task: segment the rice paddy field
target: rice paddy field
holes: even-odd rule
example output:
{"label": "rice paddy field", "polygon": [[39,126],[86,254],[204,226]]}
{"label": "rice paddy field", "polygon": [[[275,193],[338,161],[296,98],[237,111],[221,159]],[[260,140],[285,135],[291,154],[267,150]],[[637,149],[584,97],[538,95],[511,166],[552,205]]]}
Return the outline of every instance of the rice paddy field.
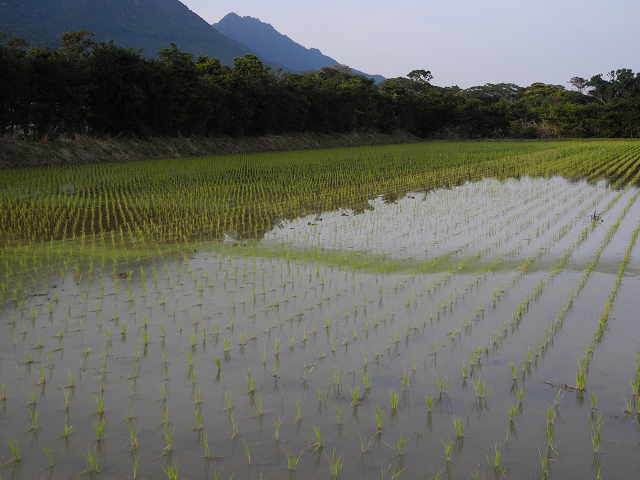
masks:
{"label": "rice paddy field", "polygon": [[0,473],[1,479],[66,478],[355,479],[635,478],[640,467],[639,395],[640,391],[640,248],[636,243],[640,227],[640,142],[602,142],[436,143],[5,170],[0,171]]}

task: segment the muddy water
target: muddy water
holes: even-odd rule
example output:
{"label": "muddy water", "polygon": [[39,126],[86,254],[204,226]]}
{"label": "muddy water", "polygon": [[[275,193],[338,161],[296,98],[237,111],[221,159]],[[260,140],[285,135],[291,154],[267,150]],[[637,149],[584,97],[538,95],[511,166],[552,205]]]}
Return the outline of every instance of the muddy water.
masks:
{"label": "muddy water", "polygon": [[[89,468],[87,455],[97,456],[102,478],[133,476],[133,464],[139,456],[136,478],[165,478],[164,468],[177,463],[180,478],[238,478],[330,478],[329,456],[342,457],[341,478],[389,477],[403,468],[402,478],[466,478],[473,472],[491,478],[500,475],[494,465],[496,447],[500,453],[499,466],[511,478],[539,478],[547,457],[549,478],[596,478],[597,468],[604,477],[629,478],[640,465],[635,453],[640,437],[634,415],[624,414],[625,401],[636,406],[630,382],[636,378],[638,338],[636,333],[639,251],[633,247],[605,331],[589,358],[586,391],[574,390],[579,363],[592,339],[640,214],[637,190],[611,191],[604,185],[527,178],[502,182],[488,180],[430,193],[411,193],[390,203],[378,197],[360,214],[346,209],[279,221],[263,238],[187,244],[175,251],[114,266],[97,264],[91,275],[62,268],[15,301],[4,297],[0,315],[1,378],[6,398],[0,405],[2,475],[11,478],[72,478]],[[601,416],[599,452],[595,457],[592,435]],[[22,459],[13,462],[8,439],[16,439]],[[288,469],[287,454],[300,457],[294,472]],[[453,417],[462,419],[464,430],[456,436]],[[551,441],[547,435],[548,411],[553,421]],[[597,255],[590,275],[581,283],[585,270]],[[593,211],[602,215],[598,225],[590,221]],[[318,448],[314,427],[322,434],[322,448]],[[132,448],[131,429],[137,433],[137,448]],[[444,454],[447,442],[452,442],[449,462]],[[397,408],[392,408],[390,395],[398,394]],[[27,432],[37,411],[36,430]],[[380,431],[373,413],[380,407]],[[513,405],[517,410],[512,422],[508,412]],[[95,430],[105,422],[100,441]],[[64,439],[65,424],[74,426]],[[205,459],[205,438],[211,447]],[[425,397],[433,398],[431,413]],[[561,312],[563,321],[552,326]]]}

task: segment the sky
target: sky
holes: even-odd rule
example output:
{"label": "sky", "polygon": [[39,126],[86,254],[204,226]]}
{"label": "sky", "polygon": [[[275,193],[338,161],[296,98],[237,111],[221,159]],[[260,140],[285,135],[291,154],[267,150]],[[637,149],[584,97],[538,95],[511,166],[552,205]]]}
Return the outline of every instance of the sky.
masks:
{"label": "sky", "polygon": [[622,68],[640,72],[640,0],[535,0],[393,0],[325,0],[321,1],[285,0],[181,0],[193,11],[210,23],[216,23],[229,12],[258,18],[307,48],[317,48],[340,63],[370,74],[379,74],[389,78],[405,76],[412,70],[421,69],[432,71],[434,85],[468,87],[490,83],[514,83],[523,87],[539,82],[570,87],[568,80],[576,75],[584,78]]}

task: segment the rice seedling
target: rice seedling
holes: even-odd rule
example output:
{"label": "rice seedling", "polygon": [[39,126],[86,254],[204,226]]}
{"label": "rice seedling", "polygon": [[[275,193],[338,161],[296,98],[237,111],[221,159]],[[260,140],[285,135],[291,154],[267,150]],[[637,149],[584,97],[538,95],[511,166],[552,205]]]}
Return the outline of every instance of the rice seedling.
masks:
{"label": "rice seedling", "polygon": [[335,409],[336,413],[336,424],[338,425],[342,425],[342,407],[338,407],[334,405],[333,408]]}
{"label": "rice seedling", "polygon": [[428,409],[428,413],[431,413],[433,408],[433,395],[427,395],[429,396],[425,396],[425,401],[426,399]]}
{"label": "rice seedling", "polygon": [[465,437],[464,432],[464,422],[461,416],[459,415],[454,414],[452,419],[456,438],[463,438]]}
{"label": "rice seedling", "polygon": [[104,409],[103,396],[104,395],[101,395],[94,397],[95,408],[96,408],[92,416],[103,416],[105,411]]}
{"label": "rice seedling", "polygon": [[244,447],[245,445],[245,450],[248,460],[248,464],[251,465],[251,450],[252,446],[250,443],[249,446],[243,438]]}
{"label": "rice seedling", "polygon": [[436,377],[436,382],[438,386],[440,395],[447,395],[449,390],[453,383],[453,382],[446,383],[448,382],[448,378],[443,374],[441,375]]}
{"label": "rice seedling", "polygon": [[404,391],[408,390],[408,389],[410,382],[409,376],[407,375],[406,370],[400,377],[401,383]]}
{"label": "rice seedling", "polygon": [[489,452],[485,452],[486,457],[489,464],[493,466],[496,472],[501,474],[506,475],[506,469],[500,465],[501,448],[496,443]]}
{"label": "rice seedling", "polygon": [[359,456],[361,456],[371,451],[370,446],[373,439],[374,438],[370,438],[368,443],[365,444],[367,437],[362,437],[362,436],[359,431],[359,436],[361,448],[361,452],[360,452]]}
{"label": "rice seedling", "polygon": [[394,392],[390,390],[389,391],[389,396],[392,410],[397,410],[399,402],[399,395]]}
{"label": "rice seedling", "polygon": [[86,453],[83,450],[83,455],[85,456],[85,460],[86,469],[78,475],[83,476],[96,475],[100,473],[99,467],[99,462],[98,451],[97,446],[92,453],[88,445]]}
{"label": "rice seedling", "polygon": [[286,450],[285,451],[287,459],[288,471],[295,471],[296,468],[300,458],[303,452],[301,452],[296,458],[296,455],[292,453],[292,449]]}
{"label": "rice seedling", "polygon": [[395,454],[395,456],[404,456],[406,452],[406,439],[405,441],[402,431],[400,435],[395,442],[388,446],[390,446],[391,447]]}
{"label": "rice seedling", "polygon": [[139,425],[136,429],[135,423],[131,422],[130,421],[129,426],[130,441],[131,443],[130,450],[137,450],[138,446],[138,442],[137,437],[140,427]]}
{"label": "rice seedling", "polygon": [[198,408],[197,407],[194,411],[195,419],[195,426],[190,429],[189,432],[198,431],[198,432],[202,430],[203,418],[202,411]]}
{"label": "rice seedling", "polygon": [[12,453],[12,457],[3,465],[3,467],[11,464],[20,462],[22,457],[21,452],[16,440],[11,436],[7,441],[9,445],[10,449]]}
{"label": "rice seedling", "polygon": [[485,387],[485,382],[479,375],[477,382],[472,382],[475,394],[477,399],[484,399],[486,396],[491,390],[489,387]]}
{"label": "rice seedling", "polygon": [[177,480],[179,479],[178,466],[177,461],[173,461],[166,467],[168,468],[163,468],[163,470],[167,476],[169,480]]}
{"label": "rice seedling", "polygon": [[262,417],[263,414],[264,416],[265,411],[263,408],[263,403],[262,396],[259,396],[257,403],[258,405],[257,410],[252,414],[252,418],[258,418]]}
{"label": "rice seedling", "polygon": [[342,453],[336,459],[336,452],[334,447],[331,458],[325,452],[325,456],[329,464],[330,472],[330,476],[333,478],[337,478],[339,472],[343,465]]}
{"label": "rice seedling", "polygon": [[[224,480],[223,475],[224,469],[222,468],[220,468],[219,472],[218,470],[214,468],[213,472],[213,476],[214,480]],[[235,473],[232,473],[228,480],[232,480]]]}
{"label": "rice seedling", "polygon": [[581,391],[584,391],[586,387],[586,378],[584,366],[584,362],[585,360],[583,356],[580,360],[580,366],[578,371],[576,375],[576,388]]}
{"label": "rice seedling", "polygon": [[274,416],[275,434],[275,438],[277,443],[279,440],[279,429],[283,418],[281,417],[275,418]]}
{"label": "rice seedling", "polygon": [[247,378],[249,385],[249,390],[244,394],[253,394],[255,391],[255,382],[251,377],[247,377]]}
{"label": "rice seedling", "polygon": [[166,445],[159,456],[163,456],[167,454],[169,454],[170,455],[173,451],[172,444],[173,446],[172,437],[172,433],[169,429],[169,425],[165,422],[163,432],[165,439]]}
{"label": "rice seedling", "polygon": [[374,408],[374,417],[376,421],[377,427],[377,431],[381,433],[382,421],[382,417],[381,410],[383,410],[379,407]]}
{"label": "rice seedling", "polygon": [[517,405],[510,406],[508,411],[510,422],[513,422],[513,420],[515,416],[521,409],[521,405],[519,404]]}
{"label": "rice seedling", "polygon": [[102,440],[104,432],[104,428],[105,424],[104,419],[101,420],[97,422],[92,422],[92,426],[96,437],[96,442],[100,443]]}
{"label": "rice seedling", "polygon": [[591,429],[591,439],[594,451],[594,454],[598,454],[600,449],[601,439],[600,429],[602,424],[602,416],[600,415],[592,422]]}
{"label": "rice seedling", "polygon": [[131,462],[132,463],[133,475],[132,479],[135,480],[136,480],[137,476],[137,474],[138,464],[141,457],[141,455],[137,455],[137,456],[132,457]]}
{"label": "rice seedling", "polygon": [[445,451],[445,455],[447,464],[451,462],[452,442],[450,441],[446,442],[442,441]]}
{"label": "rice seedling", "polygon": [[49,460],[49,466],[44,468],[52,468],[54,467],[54,463],[53,458],[51,453],[50,448],[42,447],[44,448],[42,448],[46,455]]}
{"label": "rice seedling", "polygon": [[351,389],[351,396],[352,400],[350,406],[350,408],[354,408],[355,410],[359,404],[360,399],[359,398],[359,387],[356,386],[352,391]]}
{"label": "rice seedling", "polygon": [[67,438],[72,432],[73,428],[73,424],[69,424],[68,421],[68,416],[67,416],[63,425],[64,429],[64,433],[62,437],[63,438]]}
{"label": "rice seedling", "polygon": [[300,404],[300,400],[297,400],[295,403],[297,414],[293,422],[293,424],[298,424],[300,423],[302,419],[301,412]]}
{"label": "rice seedling", "polygon": [[370,378],[371,378],[370,374],[368,374],[364,372],[361,373],[361,378],[365,388],[365,390],[369,390],[371,386],[371,382]]}
{"label": "rice seedling", "polygon": [[322,450],[323,444],[321,435],[319,427],[315,426],[314,425],[313,429],[315,437],[315,442],[311,443],[310,446],[314,451],[321,450]]}

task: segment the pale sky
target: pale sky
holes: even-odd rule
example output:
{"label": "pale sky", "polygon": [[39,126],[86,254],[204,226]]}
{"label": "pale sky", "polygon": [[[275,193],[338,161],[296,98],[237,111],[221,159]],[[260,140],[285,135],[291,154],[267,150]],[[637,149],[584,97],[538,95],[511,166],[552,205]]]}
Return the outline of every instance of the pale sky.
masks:
{"label": "pale sky", "polygon": [[569,86],[567,82],[573,75],[588,78],[594,75],[622,68],[640,72],[640,0],[541,0],[533,1],[511,0],[354,0],[328,0],[313,2],[297,0],[181,0],[193,11],[210,23],[216,23],[229,12],[258,18],[307,48],[313,47],[342,63],[370,74],[379,74],[389,78],[403,76],[415,69],[430,70],[434,76],[433,84],[443,86],[457,85],[463,88],[490,83],[513,83],[524,86],[539,82]]}

